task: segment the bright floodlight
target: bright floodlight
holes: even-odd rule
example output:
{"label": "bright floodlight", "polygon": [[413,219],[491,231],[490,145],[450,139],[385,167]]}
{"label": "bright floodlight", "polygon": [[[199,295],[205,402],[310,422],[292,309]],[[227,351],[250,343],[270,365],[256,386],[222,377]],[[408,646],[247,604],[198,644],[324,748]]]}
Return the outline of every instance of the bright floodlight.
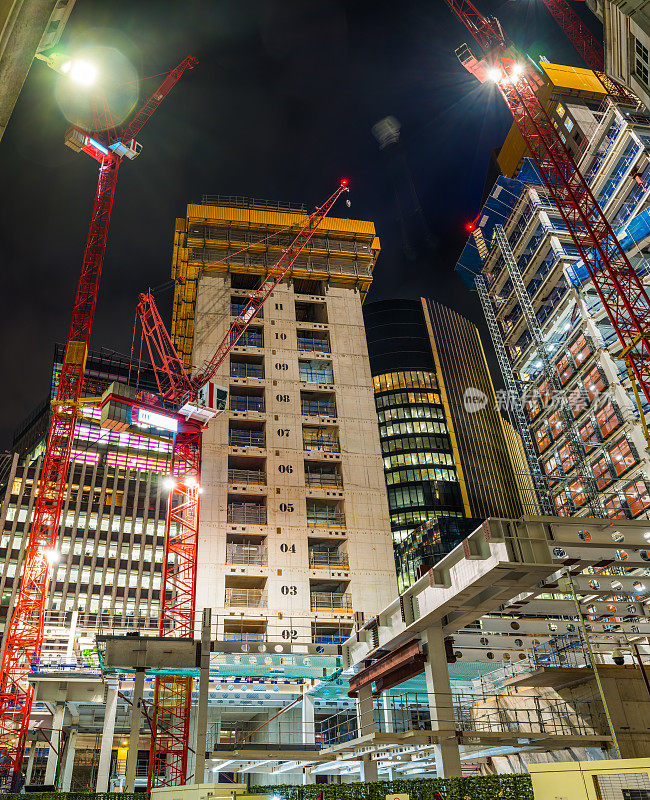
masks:
{"label": "bright floodlight", "polygon": [[57,563],[60,559],[60,554],[55,550],[48,550],[46,553],[46,557],[49,563],[53,564]]}
{"label": "bright floodlight", "polygon": [[74,81],[82,85],[87,86],[93,84],[97,77],[97,68],[91,63],[81,59],[66,63],[62,66],[62,70],[69,63],[69,69],[64,72]]}
{"label": "bright floodlight", "polygon": [[489,79],[497,84],[501,80],[502,74],[500,69],[494,67],[489,70],[487,74]]}
{"label": "bright floodlight", "polygon": [[511,70],[511,75],[514,79],[518,77],[522,74],[523,70],[523,66],[521,64],[515,63],[517,64],[514,64]]}
{"label": "bright floodlight", "polygon": [[169,491],[173,490],[176,486],[176,481],[170,476],[168,476],[163,479],[162,483],[164,488]]}

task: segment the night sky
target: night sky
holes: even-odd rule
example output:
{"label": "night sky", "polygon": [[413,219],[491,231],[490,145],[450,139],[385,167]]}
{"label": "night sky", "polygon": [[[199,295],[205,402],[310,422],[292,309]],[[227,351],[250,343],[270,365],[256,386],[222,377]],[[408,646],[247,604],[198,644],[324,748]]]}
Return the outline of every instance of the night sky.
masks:
{"label": "night sky", "polygon": [[[200,58],[200,67],[186,73],[140,135],[144,152],[121,168],[91,345],[129,353],[137,292],[168,281],[174,219],[204,194],[233,194],[304,203],[312,207],[330,195],[342,175],[351,179],[351,210],[340,203],[333,213],[374,220],[383,246],[369,300],[427,295],[482,323],[477,297],[466,291],[452,270],[465,239],[464,223],[478,213],[490,150],[501,143],[509,127],[509,114],[493,88],[481,87],[458,64],[453,50],[470,37],[441,0],[165,0],[78,0],[59,48],[71,53],[92,44],[111,45],[129,58],[141,77],[167,71],[191,52]],[[96,162],[62,144],[67,122],[54,96],[59,77],[42,63],[34,63],[0,148],[3,210],[0,219],[1,310],[0,321],[2,392],[0,396],[0,447],[10,448],[13,430],[48,392],[54,341],[65,341],[97,177]],[[386,163],[369,129],[379,119],[390,114],[401,120],[403,148],[431,235],[431,245],[412,260],[404,257]],[[513,39],[533,55],[579,66],[583,64],[539,0],[510,0],[501,4],[480,0],[481,11],[496,13]],[[146,97],[157,85],[156,80],[143,82],[139,94]],[[159,295],[160,310],[169,311],[171,292]],[[581,15],[598,31],[598,24],[584,8]]]}

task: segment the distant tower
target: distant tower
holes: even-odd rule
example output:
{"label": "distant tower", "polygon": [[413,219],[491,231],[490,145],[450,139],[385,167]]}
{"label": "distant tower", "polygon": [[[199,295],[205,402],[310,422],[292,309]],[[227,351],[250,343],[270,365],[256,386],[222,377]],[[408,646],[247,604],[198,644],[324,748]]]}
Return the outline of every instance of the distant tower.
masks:
{"label": "distant tower", "polygon": [[401,122],[393,116],[387,116],[373,125],[371,131],[384,154],[386,166],[394,194],[397,217],[400,226],[403,254],[410,260],[414,261],[433,250],[433,240],[420,203],[400,139]]}

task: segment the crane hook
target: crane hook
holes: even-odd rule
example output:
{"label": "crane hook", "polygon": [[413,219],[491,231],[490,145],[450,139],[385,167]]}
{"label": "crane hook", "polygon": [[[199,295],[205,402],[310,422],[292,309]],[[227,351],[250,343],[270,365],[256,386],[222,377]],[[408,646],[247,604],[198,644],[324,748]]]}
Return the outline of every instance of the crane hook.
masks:
{"label": "crane hook", "polygon": [[351,206],[351,200],[348,198],[346,198],[346,205],[349,209]]}

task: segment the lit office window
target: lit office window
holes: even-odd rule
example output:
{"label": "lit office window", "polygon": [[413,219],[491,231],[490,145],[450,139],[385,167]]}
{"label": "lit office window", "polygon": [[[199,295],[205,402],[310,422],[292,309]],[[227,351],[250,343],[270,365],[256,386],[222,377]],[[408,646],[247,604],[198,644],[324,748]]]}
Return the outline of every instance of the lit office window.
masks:
{"label": "lit office window", "polygon": [[634,72],[637,78],[645,84],[649,86],[650,57],[648,49],[637,39],[634,37]]}

